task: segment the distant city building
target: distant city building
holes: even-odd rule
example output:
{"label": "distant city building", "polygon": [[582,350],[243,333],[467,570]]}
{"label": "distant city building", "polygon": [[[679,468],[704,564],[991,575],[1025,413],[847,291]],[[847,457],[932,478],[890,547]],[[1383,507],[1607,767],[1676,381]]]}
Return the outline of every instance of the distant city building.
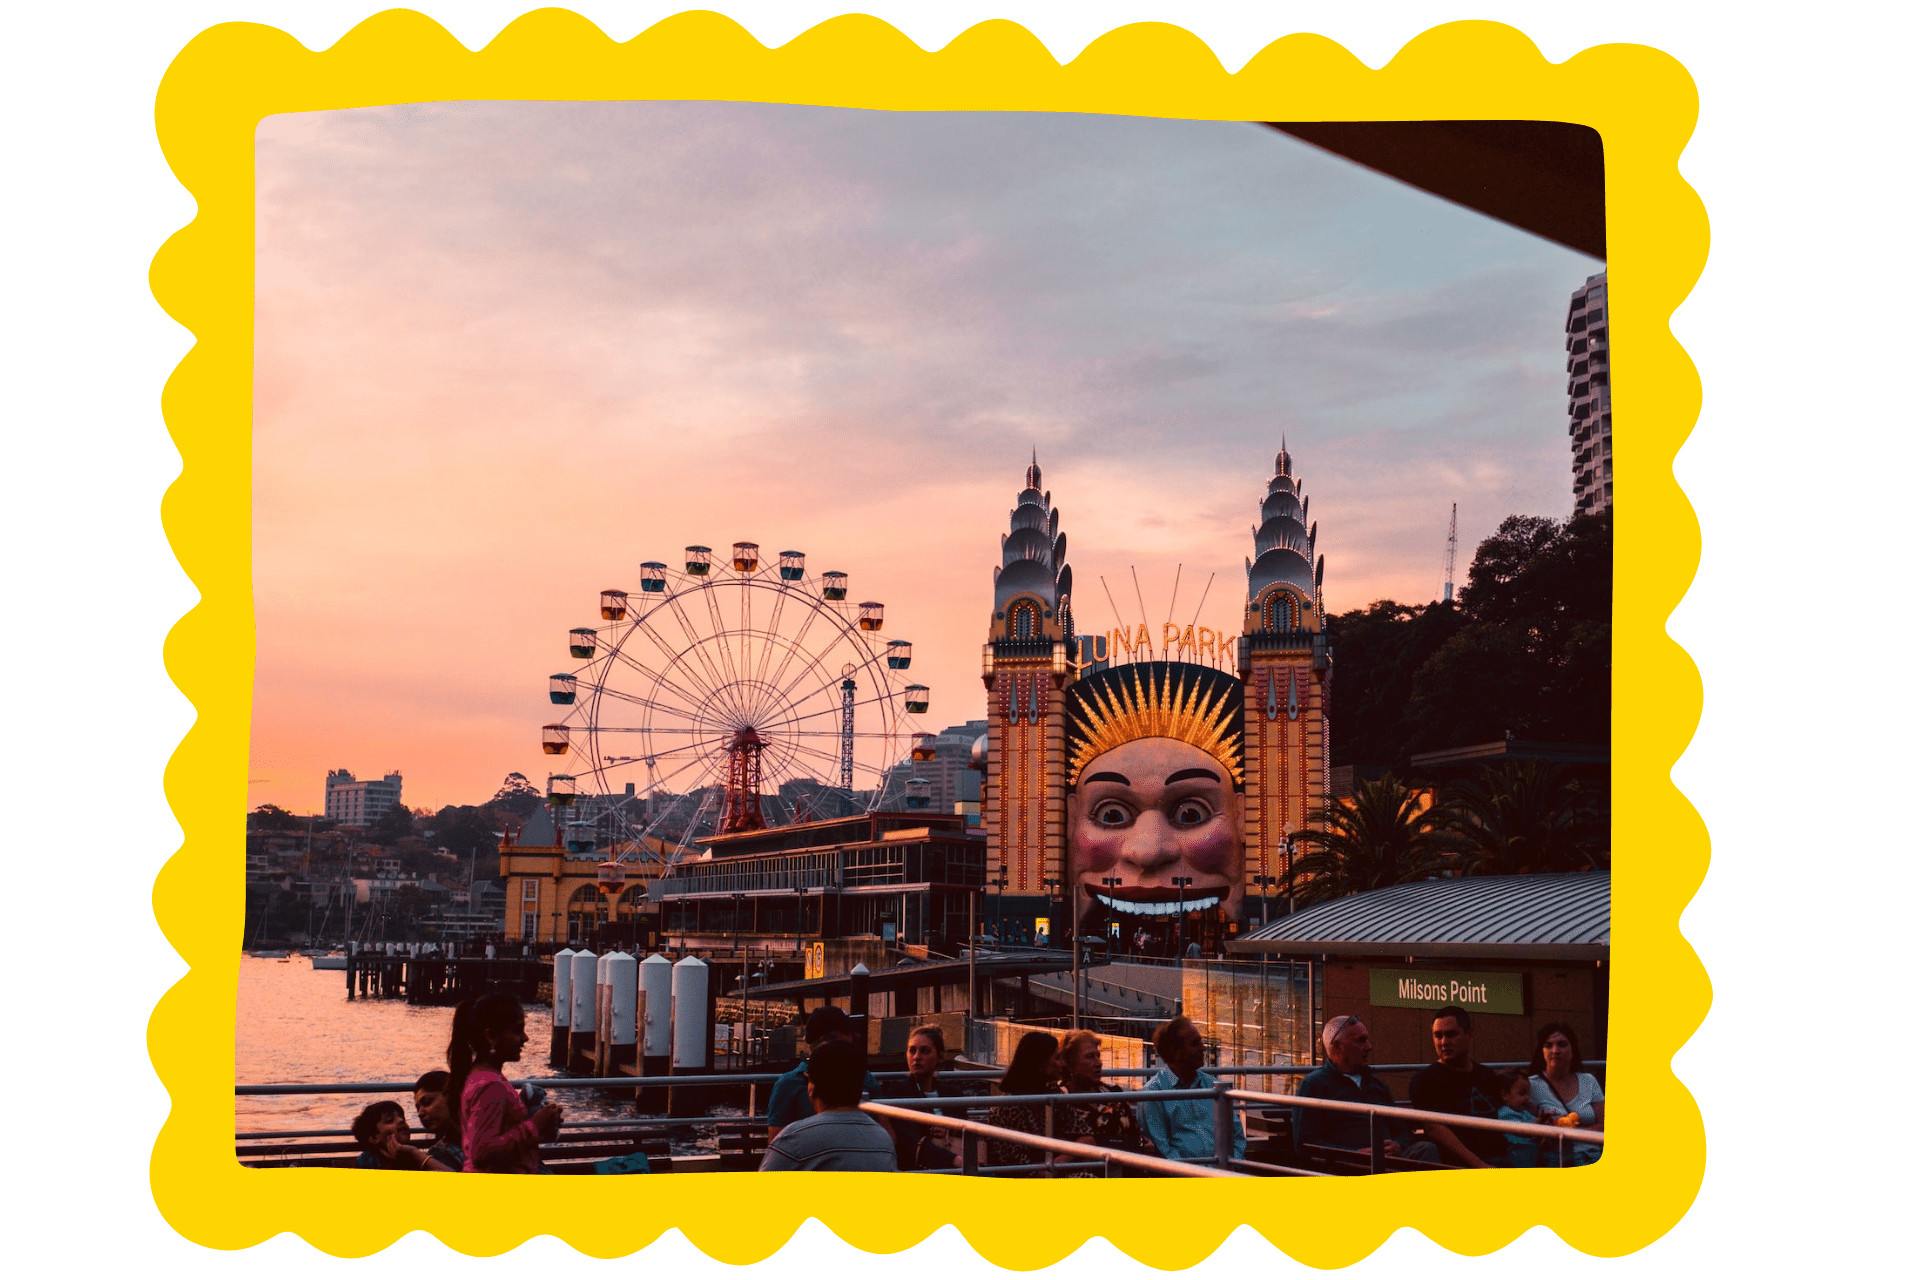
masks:
{"label": "distant city building", "polygon": [[1568,388],[1575,514],[1591,514],[1611,507],[1612,491],[1610,363],[1606,271],[1593,275],[1573,294],[1566,324],[1569,380]]}
{"label": "distant city building", "polygon": [[397,772],[387,774],[383,779],[360,781],[346,769],[336,769],[326,776],[325,817],[349,826],[369,826],[387,811],[401,802],[402,775]]}
{"label": "distant city building", "polygon": [[946,815],[970,813],[978,826],[981,776],[970,768],[973,745],[990,731],[989,721],[982,719],[947,727],[935,735],[924,735],[914,744],[913,757],[890,768],[883,789],[881,808],[902,808],[911,811],[925,810]]}
{"label": "distant city building", "polygon": [[961,806],[971,804],[976,826],[980,796],[980,775],[970,768],[974,744],[989,733],[989,721],[981,719],[943,729],[934,742],[934,758],[919,765],[917,772],[931,783],[933,809],[948,814],[967,812]]}

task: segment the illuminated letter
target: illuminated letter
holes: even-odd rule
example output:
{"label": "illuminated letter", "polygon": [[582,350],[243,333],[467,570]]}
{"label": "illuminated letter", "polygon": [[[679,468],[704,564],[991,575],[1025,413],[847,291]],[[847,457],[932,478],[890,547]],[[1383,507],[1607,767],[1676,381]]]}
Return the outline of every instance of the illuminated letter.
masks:
{"label": "illuminated letter", "polygon": [[1190,656],[1195,655],[1195,634],[1194,629],[1190,624],[1184,631],[1179,642],[1180,650]]}
{"label": "illuminated letter", "polygon": [[1180,629],[1177,623],[1168,622],[1163,625],[1162,647],[1168,659],[1172,659],[1174,652],[1180,642]]}
{"label": "illuminated letter", "polygon": [[1122,630],[1110,630],[1108,634],[1108,651],[1109,655],[1115,663],[1119,663],[1119,653],[1124,650],[1131,660],[1131,645],[1128,633]]}
{"label": "illuminated letter", "polygon": [[1146,624],[1143,622],[1138,625],[1137,633],[1132,648],[1135,660],[1139,662],[1141,652],[1144,651],[1146,660],[1152,660],[1152,645]]}
{"label": "illuminated letter", "polygon": [[1201,627],[1198,631],[1198,640],[1196,657],[1205,660],[1212,660],[1214,656],[1215,633],[1211,628]]}

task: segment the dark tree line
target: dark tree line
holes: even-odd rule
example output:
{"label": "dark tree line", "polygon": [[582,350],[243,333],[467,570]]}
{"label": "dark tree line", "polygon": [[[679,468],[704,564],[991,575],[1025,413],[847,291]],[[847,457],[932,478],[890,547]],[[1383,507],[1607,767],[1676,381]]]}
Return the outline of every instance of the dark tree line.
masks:
{"label": "dark tree line", "polygon": [[1441,877],[1587,871],[1609,866],[1609,830],[1598,792],[1556,764],[1520,760],[1480,772],[1476,778],[1436,790],[1408,788],[1392,774],[1356,783],[1352,796],[1334,801],[1314,815],[1315,828],[1292,834],[1298,854],[1291,864],[1289,889],[1302,906],[1414,881]]}
{"label": "dark tree line", "polygon": [[1329,640],[1335,656],[1333,760],[1368,776],[1389,768],[1405,774],[1415,753],[1515,737],[1551,741],[1602,743],[1610,741],[1610,684],[1612,528],[1610,511],[1563,521],[1511,515],[1477,550],[1456,604],[1407,605],[1388,600],[1328,618]]}

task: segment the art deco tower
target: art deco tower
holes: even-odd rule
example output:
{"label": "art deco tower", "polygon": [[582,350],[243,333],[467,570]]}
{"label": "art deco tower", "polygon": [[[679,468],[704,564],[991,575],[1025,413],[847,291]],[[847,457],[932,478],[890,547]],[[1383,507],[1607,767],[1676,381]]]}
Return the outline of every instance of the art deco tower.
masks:
{"label": "art deco tower", "polygon": [[1057,511],[1044,491],[1036,455],[1010,517],[1010,531],[1001,537],[1002,564],[995,570],[993,615],[983,655],[983,678],[989,692],[989,766],[981,802],[990,877],[1005,869],[1008,894],[1039,895],[1048,892],[1046,881],[1064,881],[1064,724],[1062,690],[1073,679],[1066,644],[1073,635],[1071,611],[1072,580]]}
{"label": "art deco tower", "polygon": [[1325,558],[1314,559],[1317,525],[1307,524],[1308,501],[1283,441],[1254,532],[1255,556],[1247,562],[1248,586],[1238,665],[1245,686],[1247,891],[1249,902],[1276,889],[1262,886],[1256,877],[1284,875],[1283,842],[1290,833],[1307,828],[1310,814],[1326,802],[1330,780],[1330,739],[1328,718],[1331,673],[1320,590]]}

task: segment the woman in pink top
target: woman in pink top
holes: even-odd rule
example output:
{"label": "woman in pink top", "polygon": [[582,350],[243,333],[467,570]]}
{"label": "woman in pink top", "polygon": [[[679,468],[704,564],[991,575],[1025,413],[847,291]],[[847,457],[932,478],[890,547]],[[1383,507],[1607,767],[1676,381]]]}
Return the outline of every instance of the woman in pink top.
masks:
{"label": "woman in pink top", "polygon": [[496,993],[461,1002],[455,1009],[448,1058],[452,1080],[448,1092],[459,1099],[466,1172],[540,1174],[539,1145],[554,1138],[564,1113],[558,1104],[543,1104],[530,1114],[517,1089],[504,1078],[501,1069],[505,1063],[518,1061],[527,1039],[521,1003],[511,995]]}

